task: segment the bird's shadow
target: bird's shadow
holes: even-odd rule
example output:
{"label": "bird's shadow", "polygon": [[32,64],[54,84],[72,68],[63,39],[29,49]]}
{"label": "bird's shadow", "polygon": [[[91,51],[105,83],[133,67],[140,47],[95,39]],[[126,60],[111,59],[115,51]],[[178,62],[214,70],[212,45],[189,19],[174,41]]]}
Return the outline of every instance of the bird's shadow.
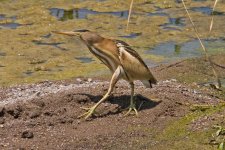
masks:
{"label": "bird's shadow", "polygon": [[[136,107],[137,110],[140,111],[153,108],[157,106],[157,105],[161,103],[161,101],[155,101],[152,99],[150,99],[141,95],[142,94],[138,94],[134,96],[134,100]],[[116,114],[120,113],[125,109],[129,107],[130,103],[130,95],[126,95],[118,96],[111,95],[104,103],[117,104],[119,107],[118,111],[111,113],[108,114]],[[88,97],[92,102],[96,103],[104,96],[100,95],[97,95],[97,96],[89,94],[79,93],[80,95],[84,95]]]}

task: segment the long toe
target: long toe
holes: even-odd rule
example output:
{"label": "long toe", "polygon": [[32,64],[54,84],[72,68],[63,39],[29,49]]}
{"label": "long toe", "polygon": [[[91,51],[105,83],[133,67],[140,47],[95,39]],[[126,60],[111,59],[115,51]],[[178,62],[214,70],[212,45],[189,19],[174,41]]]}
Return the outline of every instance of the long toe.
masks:
{"label": "long toe", "polygon": [[124,116],[127,116],[131,114],[133,115],[134,113],[137,117],[138,116],[138,112],[134,105],[132,105],[128,107],[128,110]]}
{"label": "long toe", "polygon": [[84,118],[85,120],[89,118],[89,117],[93,115],[96,107],[94,106],[90,108],[81,108],[83,109],[87,111],[88,112],[86,112],[81,115],[77,117],[79,118]]}

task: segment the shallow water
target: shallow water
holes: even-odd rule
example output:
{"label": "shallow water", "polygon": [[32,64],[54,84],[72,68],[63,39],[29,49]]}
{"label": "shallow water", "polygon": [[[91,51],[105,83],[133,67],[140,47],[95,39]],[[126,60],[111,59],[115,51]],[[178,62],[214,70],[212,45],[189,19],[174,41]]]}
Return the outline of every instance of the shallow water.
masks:
{"label": "shallow water", "polygon": [[[158,56],[162,56],[165,58],[159,63],[167,63],[172,61],[176,61],[181,59],[199,57],[205,54],[204,53],[202,49],[198,40],[194,40],[183,43],[180,44],[173,41],[168,42],[160,44],[155,47],[154,48],[147,51],[146,50],[146,54],[156,55]],[[209,53],[213,54],[221,52],[225,53],[225,51],[223,48],[225,47],[225,43],[224,40],[220,39],[212,39],[210,40],[203,40],[203,42],[207,48],[209,52]]]}
{"label": "shallow water", "polygon": [[93,15],[104,14],[113,15],[119,17],[124,18],[124,19],[128,17],[128,12],[129,14],[128,10],[124,11],[107,12],[100,12],[87,9],[83,8],[79,9],[78,8],[76,9],[66,10],[58,8],[52,8],[50,9],[50,13],[53,17],[54,16],[61,21],[64,21],[72,19],[87,19],[88,17],[88,15]]}
{"label": "shallow water", "polygon": [[200,12],[207,15],[212,15],[210,14],[217,15],[224,15],[224,12],[222,12],[216,11],[212,12],[213,9],[210,7],[192,7],[191,10],[196,12]]}
{"label": "shallow water", "polygon": [[74,58],[78,60],[82,63],[90,63],[94,61],[93,58],[89,57],[76,57]]}
{"label": "shallow water", "polygon": [[[8,29],[6,28],[11,29],[15,29],[20,26],[22,25],[18,23],[16,23],[17,16],[16,18],[16,16],[6,17],[6,15],[4,14],[0,14],[0,21],[1,21],[0,25],[0,29],[3,28],[4,30],[4,28]],[[5,20],[7,21],[4,21]]]}

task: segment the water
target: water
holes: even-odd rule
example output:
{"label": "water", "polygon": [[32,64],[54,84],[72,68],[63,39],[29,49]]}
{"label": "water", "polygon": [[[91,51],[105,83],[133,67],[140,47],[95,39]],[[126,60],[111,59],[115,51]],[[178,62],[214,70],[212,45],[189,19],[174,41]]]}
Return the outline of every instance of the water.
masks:
{"label": "water", "polygon": [[89,15],[93,15],[104,14],[112,15],[126,19],[127,17],[128,19],[128,14],[129,14],[128,10],[123,11],[111,12],[100,12],[87,9],[84,8],[80,9],[76,9],[66,10],[58,8],[52,8],[50,9],[50,13],[53,17],[54,15],[58,20],[63,21],[69,20],[72,19],[87,19],[88,14]]}
{"label": "water", "polygon": [[65,43],[61,42],[51,42],[49,43],[35,40],[32,41],[32,42],[37,45],[48,46],[52,46],[59,49],[63,51],[67,51],[68,49],[61,47],[60,46],[60,45]]}
{"label": "water", "polygon": [[224,12],[214,11],[212,14],[212,11],[213,9],[209,7],[192,7],[191,10],[196,12],[200,12],[207,15],[212,15],[210,14],[217,15],[224,15],[225,13]]}
{"label": "water", "polygon": [[161,28],[167,30],[182,30],[180,28],[184,27],[185,25],[185,18],[181,17],[176,17],[178,18],[169,17],[168,15],[168,23],[166,23],[162,25],[160,25]]}
{"label": "water", "polygon": [[[167,63],[172,61],[176,61],[181,59],[197,57],[202,56],[204,53],[201,48],[200,45],[199,41],[197,39],[195,40],[190,41],[180,44],[179,44],[173,41],[168,42],[157,45],[156,47],[147,51],[146,54],[149,54],[159,56],[163,56],[165,59],[160,63]],[[203,40],[203,42],[207,48],[210,53],[212,53],[225,52],[225,51],[223,48],[225,45],[225,44],[224,40],[219,39],[217,40]]]}
{"label": "water", "polygon": [[1,25],[0,23],[0,28],[2,28],[5,29],[3,28],[15,29],[20,26],[22,25],[18,23],[2,23]]}
{"label": "water", "polygon": [[0,14],[0,21],[3,22],[5,21],[3,20],[9,20],[11,21],[7,21],[4,23],[0,23],[0,29],[3,28],[3,29],[6,28],[11,29],[15,29],[20,26],[22,25],[20,24],[15,22],[16,20],[16,16],[6,17],[6,15],[4,14]]}
{"label": "water", "polygon": [[178,28],[180,28],[185,26],[185,18],[183,17],[172,17],[162,9],[158,8],[155,12],[149,13],[147,14],[150,16],[164,16],[168,18],[168,22],[164,24],[161,25],[161,28],[167,30],[182,30]]}
{"label": "water", "polygon": [[76,57],[74,58],[78,60],[82,63],[90,63],[94,61],[91,57]]}
{"label": "water", "polygon": [[168,14],[164,12],[160,11],[158,11],[154,12],[148,13],[149,16],[168,16]]}
{"label": "water", "polygon": [[141,33],[132,33],[128,35],[119,36],[117,37],[128,38],[135,38],[143,34]]}

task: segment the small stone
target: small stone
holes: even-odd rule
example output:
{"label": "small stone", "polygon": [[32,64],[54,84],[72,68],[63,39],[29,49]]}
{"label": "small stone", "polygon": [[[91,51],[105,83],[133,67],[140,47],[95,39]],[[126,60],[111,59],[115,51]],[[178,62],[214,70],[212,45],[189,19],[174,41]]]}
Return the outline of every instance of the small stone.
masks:
{"label": "small stone", "polygon": [[2,124],[1,123],[0,128],[3,128],[5,126]]}
{"label": "small stone", "polygon": [[5,119],[4,118],[0,118],[0,124],[4,124],[5,123]]}
{"label": "small stone", "polygon": [[0,117],[4,116],[5,110],[5,108],[4,107],[0,107]]}
{"label": "small stone", "polygon": [[38,92],[37,91],[36,96],[40,96],[41,92]]}
{"label": "small stone", "polygon": [[11,115],[15,118],[18,118],[21,114],[22,110],[23,111],[21,106],[19,105],[15,106],[14,106],[7,108],[7,113]]}
{"label": "small stone", "polygon": [[75,80],[79,83],[82,83],[82,79],[78,78]]}
{"label": "small stone", "polygon": [[88,82],[92,82],[92,78],[88,78]]}
{"label": "small stone", "polygon": [[23,138],[28,138],[29,139],[34,137],[33,132],[29,131],[24,131],[21,136]]}
{"label": "small stone", "polygon": [[41,111],[37,110],[34,110],[34,111],[29,114],[31,115],[29,115],[31,119],[39,117],[41,115]]}

